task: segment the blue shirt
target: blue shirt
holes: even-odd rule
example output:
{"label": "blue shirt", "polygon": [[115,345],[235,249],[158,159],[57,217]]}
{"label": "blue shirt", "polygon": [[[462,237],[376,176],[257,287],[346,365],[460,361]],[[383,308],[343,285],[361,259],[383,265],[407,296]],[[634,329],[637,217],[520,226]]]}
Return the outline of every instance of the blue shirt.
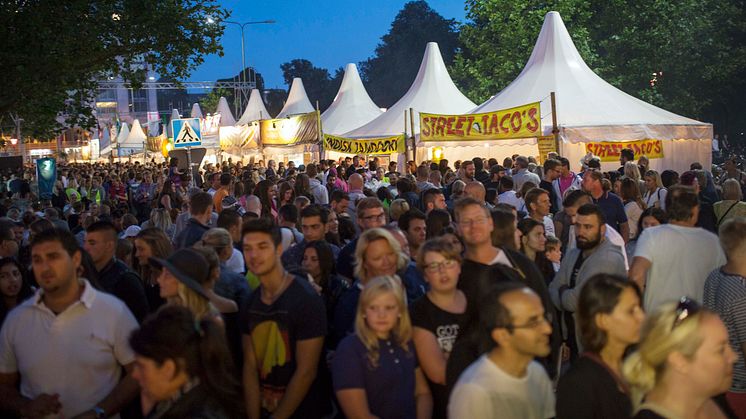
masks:
{"label": "blue shirt", "polygon": [[610,225],[620,232],[620,225],[628,221],[622,200],[615,194],[611,192],[606,192],[598,199],[593,199],[594,203],[600,207],[606,219],[606,223]]}
{"label": "blue shirt", "polygon": [[357,389],[364,389],[370,411],[374,415],[380,418],[393,419],[416,418],[415,387],[415,372],[417,365],[414,347],[410,341],[407,345],[409,350],[405,350],[394,341],[378,339],[379,358],[376,366],[372,365],[369,359],[367,349],[357,335],[352,335],[345,338],[340,344],[336,351],[332,360],[332,373],[334,390]]}

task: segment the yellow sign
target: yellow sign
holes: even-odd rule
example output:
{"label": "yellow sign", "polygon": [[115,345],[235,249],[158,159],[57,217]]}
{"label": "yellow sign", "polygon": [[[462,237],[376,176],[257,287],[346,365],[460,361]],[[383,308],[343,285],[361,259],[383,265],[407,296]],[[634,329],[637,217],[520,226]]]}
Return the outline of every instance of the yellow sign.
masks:
{"label": "yellow sign", "polygon": [[263,145],[289,146],[291,145],[308,144],[317,143],[319,135],[317,111],[312,112],[287,118],[264,120],[260,121],[260,137]]}
{"label": "yellow sign", "polygon": [[352,139],[324,134],[324,149],[328,151],[333,151],[352,154],[380,154],[401,153],[405,153],[404,135],[395,136],[383,138],[361,139]]}
{"label": "yellow sign", "polygon": [[591,152],[600,158],[602,162],[607,162],[618,161],[620,157],[620,153],[622,149],[629,148],[634,151],[635,158],[639,158],[639,156],[644,155],[651,159],[656,159],[664,157],[663,149],[661,140],[653,139],[643,139],[643,140],[624,142],[594,142],[586,143],[586,152]]}
{"label": "yellow sign", "polygon": [[542,164],[546,159],[548,154],[552,152],[557,152],[555,137],[553,136],[541,136],[537,138],[537,142],[539,153],[539,160]]}
{"label": "yellow sign", "polygon": [[542,134],[541,127],[540,103],[536,102],[514,108],[487,113],[459,115],[445,115],[420,113],[420,137],[422,141],[490,140],[528,138],[536,137]]}

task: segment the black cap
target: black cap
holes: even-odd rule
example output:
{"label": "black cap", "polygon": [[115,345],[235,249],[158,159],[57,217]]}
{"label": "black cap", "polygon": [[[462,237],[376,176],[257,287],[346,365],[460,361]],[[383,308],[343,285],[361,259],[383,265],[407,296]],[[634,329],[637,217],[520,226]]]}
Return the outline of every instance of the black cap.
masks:
{"label": "black cap", "polygon": [[172,254],[168,259],[154,258],[149,258],[149,263],[156,268],[165,268],[181,282],[190,289],[206,299],[209,299],[201,284],[206,283],[209,279],[209,268],[207,260],[201,254],[194,250],[188,248],[179,250]]}

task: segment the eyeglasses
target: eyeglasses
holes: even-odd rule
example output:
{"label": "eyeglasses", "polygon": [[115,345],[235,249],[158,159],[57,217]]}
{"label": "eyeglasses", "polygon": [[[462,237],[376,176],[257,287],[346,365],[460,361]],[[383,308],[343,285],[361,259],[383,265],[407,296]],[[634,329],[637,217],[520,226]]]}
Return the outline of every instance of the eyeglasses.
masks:
{"label": "eyeglasses", "polygon": [[699,303],[694,300],[687,297],[682,297],[679,302],[676,308],[676,315],[671,329],[672,331],[678,326],[685,320],[690,317],[696,315],[700,311],[701,307]]}
{"label": "eyeglasses", "polygon": [[434,273],[438,272],[442,269],[451,269],[458,265],[458,261],[451,259],[446,259],[441,262],[434,262],[424,266],[424,270],[429,273]]}
{"label": "eyeglasses", "polygon": [[461,226],[466,227],[470,227],[474,225],[483,225],[487,223],[487,218],[485,217],[480,217],[482,218],[478,218],[471,220],[461,220],[457,223]]}
{"label": "eyeglasses", "polygon": [[539,327],[544,325],[545,323],[549,324],[551,321],[548,313],[544,313],[544,315],[538,318],[531,320],[524,324],[520,325],[509,324],[502,326],[497,327],[503,327],[507,329],[512,333],[516,329],[535,329]]}

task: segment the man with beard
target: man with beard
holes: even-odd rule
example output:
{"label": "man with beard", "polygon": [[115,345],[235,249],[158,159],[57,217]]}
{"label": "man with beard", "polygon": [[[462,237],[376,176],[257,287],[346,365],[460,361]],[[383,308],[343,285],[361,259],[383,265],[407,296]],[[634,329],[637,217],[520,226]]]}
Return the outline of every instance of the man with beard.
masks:
{"label": "man with beard", "polygon": [[577,247],[569,251],[563,260],[559,271],[549,286],[549,294],[556,308],[564,313],[563,317],[564,323],[563,337],[571,349],[573,355],[577,355],[580,349],[575,338],[574,315],[577,309],[578,299],[583,285],[593,276],[600,273],[615,275],[626,276],[626,271],[623,250],[605,238],[607,226],[605,221],[604,214],[600,207],[594,204],[584,204],[578,208],[575,223],[575,235]]}

